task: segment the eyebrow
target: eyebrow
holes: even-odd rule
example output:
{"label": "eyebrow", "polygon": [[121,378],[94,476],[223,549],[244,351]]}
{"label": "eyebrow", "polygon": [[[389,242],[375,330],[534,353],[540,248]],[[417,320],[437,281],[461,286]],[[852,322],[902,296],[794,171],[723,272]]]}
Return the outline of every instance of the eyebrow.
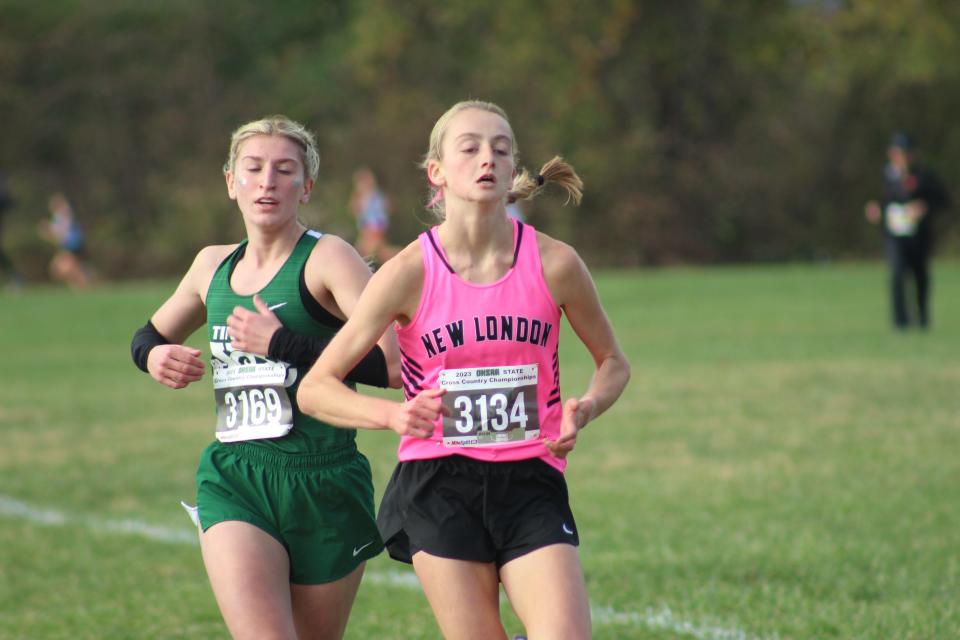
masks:
{"label": "eyebrow", "polygon": [[[241,161],[246,160],[250,160],[260,162],[264,162],[264,158],[259,156],[251,155],[247,155],[240,158]],[[298,160],[294,158],[281,158],[277,160],[276,159],[275,164],[288,163],[292,163],[299,164]]]}
{"label": "eyebrow", "polygon": [[[459,142],[466,138],[478,139],[484,137],[478,133],[463,133],[455,138],[455,142]],[[494,142],[504,141],[511,142],[511,137],[504,134],[500,134],[493,137]]]}

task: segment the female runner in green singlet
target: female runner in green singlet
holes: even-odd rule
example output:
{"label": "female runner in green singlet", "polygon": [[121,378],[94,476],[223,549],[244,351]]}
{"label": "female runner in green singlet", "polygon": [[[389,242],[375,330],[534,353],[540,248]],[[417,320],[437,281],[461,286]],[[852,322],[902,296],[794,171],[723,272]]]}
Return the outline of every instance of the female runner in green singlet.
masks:
{"label": "female runner in green singlet", "polygon": [[[238,244],[209,246],[201,249],[174,293],[151,317],[154,340],[143,351],[143,366],[157,382],[178,390],[202,378],[204,369],[200,351],[182,344],[195,330],[208,323],[217,410],[217,439],[203,454],[197,476],[201,551],[217,602],[231,635],[238,638],[342,638],[366,561],[383,549],[373,518],[372,484],[368,462],[357,450],[351,430],[337,429],[300,413],[294,396],[304,368],[266,356],[270,333],[255,328],[283,326],[312,337],[329,337],[350,316],[371,272],[352,246],[337,237],[309,231],[297,219],[299,205],[308,201],[320,163],[312,135],[300,125],[280,116],[249,123],[234,132],[225,171],[228,195],[239,204],[248,239]],[[388,331],[378,343],[385,357],[384,380],[399,387],[399,365],[393,333]]]}

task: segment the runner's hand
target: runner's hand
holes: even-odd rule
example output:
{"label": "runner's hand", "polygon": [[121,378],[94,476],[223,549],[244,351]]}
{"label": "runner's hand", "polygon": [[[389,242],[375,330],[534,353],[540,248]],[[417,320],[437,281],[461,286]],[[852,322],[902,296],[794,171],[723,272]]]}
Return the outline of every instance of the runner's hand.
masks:
{"label": "runner's hand", "polygon": [[565,458],[575,447],[578,432],[584,427],[591,418],[594,408],[593,400],[570,398],[564,404],[561,421],[560,436],[556,441],[545,439],[544,444],[553,455],[559,458]]}
{"label": "runner's hand", "polygon": [[150,375],[158,382],[174,389],[180,389],[185,387],[190,383],[201,379],[204,372],[204,362],[200,359],[201,351],[193,348],[175,344],[153,346],[148,355],[147,366]]}
{"label": "runner's hand", "polygon": [[263,300],[258,295],[254,295],[253,302],[258,311],[252,311],[237,305],[227,320],[228,330],[231,340],[230,345],[231,349],[259,355],[266,356],[272,336],[282,325],[276,314],[271,311]]}
{"label": "runner's hand", "polygon": [[445,394],[446,389],[426,389],[412,399],[401,404],[397,404],[389,416],[388,427],[400,435],[405,435],[425,439],[433,434],[436,422],[444,412],[440,398]]}

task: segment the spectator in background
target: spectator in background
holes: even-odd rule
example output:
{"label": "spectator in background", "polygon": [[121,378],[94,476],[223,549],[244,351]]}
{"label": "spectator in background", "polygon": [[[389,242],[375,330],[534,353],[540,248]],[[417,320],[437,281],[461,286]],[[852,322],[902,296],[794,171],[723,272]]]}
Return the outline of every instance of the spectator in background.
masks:
{"label": "spectator in background", "polygon": [[[890,268],[890,288],[893,322],[896,329],[905,329],[915,323],[925,330],[929,325],[930,260],[933,248],[935,220],[940,211],[949,204],[949,197],[940,180],[933,170],[918,160],[913,140],[907,132],[895,132],[887,148],[888,161],[884,169],[882,199],[869,201],[865,207],[865,214],[870,223],[879,224],[885,237],[886,253]],[[907,286],[909,278],[913,279],[916,308],[908,302]]]}
{"label": "spectator in background", "polygon": [[351,211],[357,220],[358,228],[358,236],[355,246],[361,256],[377,265],[381,265],[396,253],[396,249],[387,243],[387,231],[389,227],[389,202],[378,186],[374,173],[368,167],[361,167],[355,171],[353,177],[354,187],[351,199]]}
{"label": "spectator in background", "polygon": [[56,245],[58,249],[49,266],[51,276],[75,289],[83,289],[90,285],[90,276],[86,265],[85,240],[83,231],[76,219],[72,207],[64,194],[57,192],[49,198],[50,219],[40,224],[40,232],[43,237]]}
{"label": "spectator in background", "polygon": [[7,212],[13,208],[13,200],[7,187],[4,174],[0,171],[0,268],[9,280],[9,285],[13,290],[18,290],[22,287],[23,279],[21,275],[16,269],[8,254],[3,250],[3,230],[4,218]]}

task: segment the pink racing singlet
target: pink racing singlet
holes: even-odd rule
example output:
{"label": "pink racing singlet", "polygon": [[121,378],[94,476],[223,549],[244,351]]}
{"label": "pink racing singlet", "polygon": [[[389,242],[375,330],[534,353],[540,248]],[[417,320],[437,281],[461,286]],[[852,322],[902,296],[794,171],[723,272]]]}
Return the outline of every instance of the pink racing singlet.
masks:
{"label": "pink racing singlet", "polygon": [[412,321],[406,327],[397,326],[405,397],[410,400],[422,390],[441,387],[447,390],[442,400],[450,415],[438,420],[433,435],[427,439],[402,437],[398,455],[400,461],[437,458],[456,454],[484,461],[510,461],[539,458],[563,472],[566,461],[553,456],[543,444],[544,437],[555,441],[559,434],[562,411],[560,396],[558,350],[560,311],[545,283],[535,229],[514,219],[514,264],[500,280],[487,284],[473,284],[462,279],[451,269],[434,227],[419,236],[424,265],[424,280],[420,304]]}

